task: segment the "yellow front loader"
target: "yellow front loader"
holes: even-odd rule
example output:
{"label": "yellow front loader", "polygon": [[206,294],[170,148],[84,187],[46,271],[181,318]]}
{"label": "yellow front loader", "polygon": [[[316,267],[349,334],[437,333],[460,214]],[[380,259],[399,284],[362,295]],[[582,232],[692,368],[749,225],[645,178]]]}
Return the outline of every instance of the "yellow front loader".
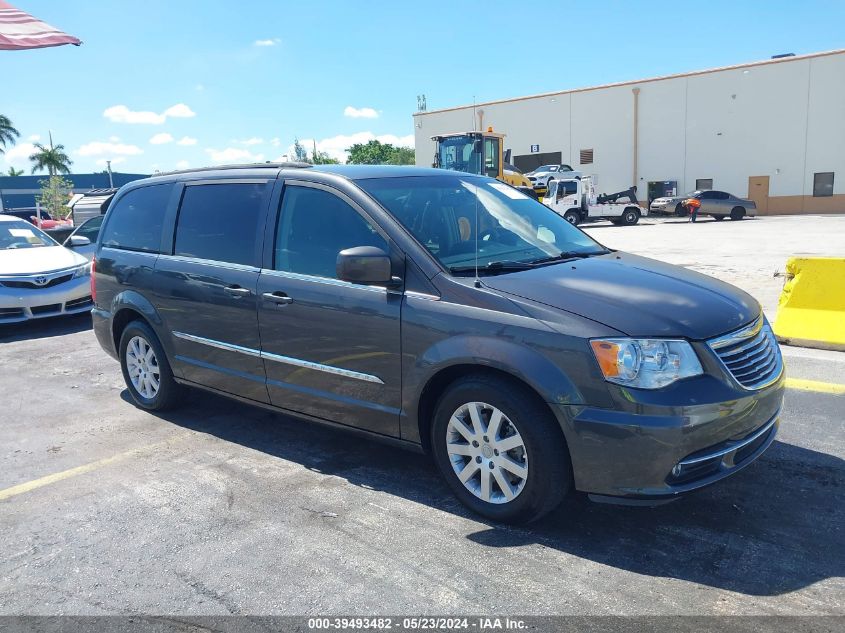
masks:
{"label": "yellow front loader", "polygon": [[486,132],[474,131],[433,136],[432,140],[437,143],[433,166],[439,168],[447,169],[492,177],[508,184],[536,199],[537,195],[530,181],[516,168],[509,164],[503,148],[505,135],[494,131],[490,126]]}

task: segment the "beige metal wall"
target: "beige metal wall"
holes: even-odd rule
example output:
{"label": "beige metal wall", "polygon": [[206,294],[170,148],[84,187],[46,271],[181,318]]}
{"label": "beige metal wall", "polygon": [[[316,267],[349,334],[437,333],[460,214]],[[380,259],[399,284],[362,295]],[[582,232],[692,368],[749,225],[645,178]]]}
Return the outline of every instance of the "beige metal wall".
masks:
{"label": "beige metal wall", "polygon": [[[749,177],[769,176],[769,213],[816,212],[845,212],[845,50],[664,78],[477,105],[475,121],[472,106],[414,114],[418,165],[431,165],[434,149],[430,137],[437,133],[465,131],[478,126],[478,112],[482,111],[482,123],[506,134],[505,145],[517,155],[530,153],[530,145],[539,143],[541,152],[562,151],[563,161],[587,173],[597,174],[600,191],[617,191],[636,184],[645,198],[647,181],[677,180],[680,191],[693,190],[697,178],[713,178],[713,187],[744,196],[749,194]],[[814,172],[834,172],[834,197],[812,197]],[[634,165],[634,88],[639,88],[637,170],[637,181],[632,184]],[[580,149],[594,149],[594,164],[579,165]]]}

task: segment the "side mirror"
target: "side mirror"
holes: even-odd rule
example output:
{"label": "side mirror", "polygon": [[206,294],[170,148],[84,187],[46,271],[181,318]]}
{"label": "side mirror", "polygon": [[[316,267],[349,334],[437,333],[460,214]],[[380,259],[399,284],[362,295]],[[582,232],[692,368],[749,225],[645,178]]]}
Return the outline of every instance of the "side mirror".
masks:
{"label": "side mirror", "polygon": [[389,256],[380,248],[369,246],[360,246],[343,250],[338,254],[336,262],[336,274],[339,279],[355,283],[366,284],[379,284],[390,285],[392,281],[391,262]]}
{"label": "side mirror", "polygon": [[90,239],[86,237],[78,235],[72,235],[69,239],[69,247],[78,247],[87,246],[91,244]]}

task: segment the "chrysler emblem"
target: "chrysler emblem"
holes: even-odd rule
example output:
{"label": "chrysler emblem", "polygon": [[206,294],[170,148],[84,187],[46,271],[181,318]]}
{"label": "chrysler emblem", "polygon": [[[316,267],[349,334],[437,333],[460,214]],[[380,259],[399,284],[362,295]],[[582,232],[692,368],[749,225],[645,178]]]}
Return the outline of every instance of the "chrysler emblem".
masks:
{"label": "chrysler emblem", "polygon": [[34,283],[39,286],[43,286],[47,284],[48,280],[46,276],[39,276],[34,278]]}

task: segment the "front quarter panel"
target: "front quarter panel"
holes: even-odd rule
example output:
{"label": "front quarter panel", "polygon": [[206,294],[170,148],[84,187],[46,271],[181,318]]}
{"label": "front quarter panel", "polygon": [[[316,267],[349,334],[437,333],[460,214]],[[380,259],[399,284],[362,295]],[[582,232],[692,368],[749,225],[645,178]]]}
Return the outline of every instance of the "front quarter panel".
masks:
{"label": "front quarter panel", "polygon": [[402,438],[414,442],[421,442],[417,413],[425,386],[441,371],[450,367],[468,365],[495,369],[511,375],[527,384],[547,402],[563,405],[582,405],[587,402],[610,405],[609,394],[603,382],[596,380],[597,367],[589,351],[586,337],[568,335],[526,312],[511,300],[483,289],[467,289],[468,294],[477,296],[450,300],[408,294],[405,298],[402,329],[403,348],[403,393],[401,431]]}

